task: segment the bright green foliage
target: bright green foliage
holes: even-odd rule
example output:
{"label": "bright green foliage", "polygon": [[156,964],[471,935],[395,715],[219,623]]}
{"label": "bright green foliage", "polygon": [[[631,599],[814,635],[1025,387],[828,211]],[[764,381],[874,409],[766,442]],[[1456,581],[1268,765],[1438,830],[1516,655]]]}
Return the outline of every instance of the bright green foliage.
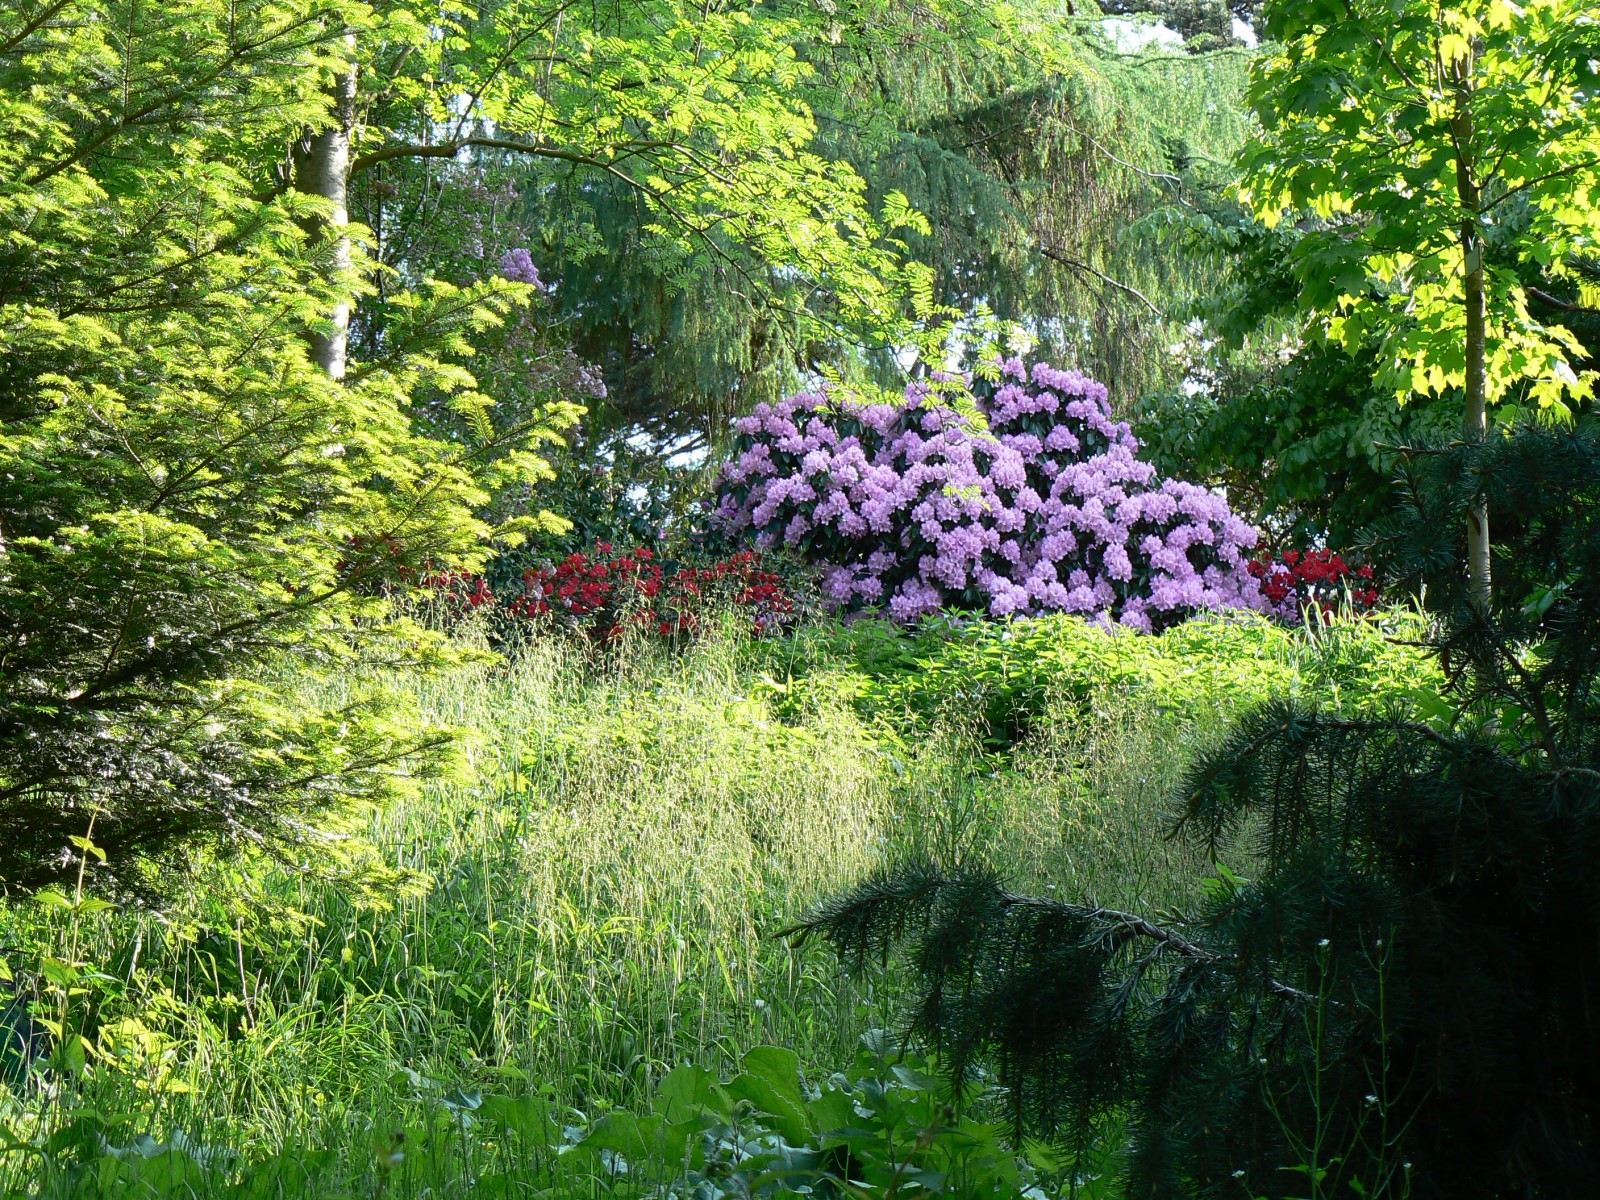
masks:
{"label": "bright green foliage", "polygon": [[[664,277],[679,282],[710,273],[754,304],[783,308],[793,300],[773,286],[773,272],[829,297],[831,317],[869,340],[901,332],[927,299],[925,273],[901,269],[894,232],[924,224],[893,194],[870,207],[864,183],[850,167],[815,152],[816,120],[803,98],[814,70],[795,53],[803,27],[756,4],[706,5],[670,0],[573,5],[552,0],[494,0],[480,6],[430,6],[390,0],[377,6],[378,22],[358,37],[357,54],[365,70],[385,83],[358,98],[353,175],[362,212],[399,270],[406,266],[441,194],[507,167],[540,171],[522,184],[525,206],[543,214],[535,239],[575,238],[574,262],[619,248],[592,222],[576,227],[568,206],[594,189],[612,198],[647,235],[644,251]],[[487,230],[481,216],[466,216],[478,228],[457,251],[491,269],[496,253],[519,241],[511,224]],[[444,170],[407,170],[406,159],[448,162]]]}
{"label": "bright green foliage", "polygon": [[[980,753],[952,705],[915,724],[863,719],[853,697],[863,675],[936,650],[882,628],[857,626],[808,639],[793,691],[780,691],[786,646],[708,638],[679,655],[636,644],[601,660],[560,639],[539,639],[509,659],[422,678],[400,674],[425,721],[465,728],[472,772],[372,812],[359,832],[430,883],[377,908],[355,901],[340,881],[312,878],[257,855],[213,863],[158,911],[59,900],[0,911],[0,992],[9,973],[40,1021],[57,1021],[69,1036],[61,1048],[42,1030],[28,1082],[0,1096],[0,1148],[14,1138],[31,1148],[0,1152],[0,1195],[84,1196],[82,1162],[118,1172],[100,1137],[118,1148],[202,1147],[222,1152],[224,1184],[310,1197],[403,1196],[471,1194],[472,1177],[507,1173],[515,1190],[556,1186],[559,1161],[506,1135],[498,1121],[559,1110],[562,1125],[586,1129],[614,1106],[644,1117],[672,1068],[686,1061],[731,1079],[749,1046],[789,1047],[814,1086],[853,1060],[857,1033],[893,1021],[896,980],[858,991],[827,954],[795,951],[772,935],[822,896],[851,884],[889,855],[924,852],[943,862],[1006,862],[1022,886],[1083,889],[1118,907],[1191,906],[1202,858],[1162,838],[1166,798],[1195,744],[1226,725],[1218,696],[1199,694],[1187,711],[1158,713],[1155,695],[1134,691],[1054,702],[1023,742],[1004,754]],[[382,677],[372,672],[298,682],[299,704],[318,710]],[[682,1163],[650,1161],[598,1193],[625,1196],[681,1173]],[[1303,642],[1300,669],[1337,678],[1347,647]],[[1188,663],[1224,688],[1238,675],[1195,643]],[[1215,642],[1218,653],[1253,654],[1252,628]],[[902,1098],[920,1122],[943,1096],[918,1089]],[[384,1168],[402,1130],[408,1184]],[[17,1013],[0,994],[0,1042]],[[1364,693],[1360,670],[1350,671],[1346,703]],[[1359,641],[1397,654],[1376,629]],[[895,1155],[915,1135],[897,1125]],[[1380,662],[1375,686],[1394,686]]]}
{"label": "bright green foliage", "polygon": [[1307,213],[1314,225],[1292,244],[1291,261],[1304,305],[1329,339],[1355,352],[1371,339],[1379,341],[1382,378],[1402,398],[1469,388],[1467,279],[1483,266],[1488,319],[1484,389],[1487,402],[1510,401],[1561,412],[1593,391],[1593,374],[1573,370],[1582,349],[1563,324],[1531,313],[1517,267],[1532,264],[1558,276],[1575,271],[1575,258],[1594,255],[1600,220],[1600,30],[1587,0],[1536,0],[1523,6],[1498,0],[1461,0],[1441,6],[1417,0],[1275,3],[1267,9],[1267,32],[1277,42],[1256,65],[1248,97],[1264,127],[1244,156],[1246,196],[1262,219],[1275,223],[1286,213]]}
{"label": "bright green foliage", "polygon": [[[1394,387],[1381,381],[1380,330],[1352,350],[1318,337],[1304,338],[1300,288],[1294,271],[1298,241],[1327,232],[1315,221],[1266,227],[1228,201],[1187,213],[1179,231],[1191,255],[1217,255],[1221,286],[1192,310],[1209,336],[1188,354],[1180,384],[1139,396],[1131,421],[1158,468],[1224,486],[1236,506],[1255,512],[1269,539],[1305,547],[1320,538],[1342,549],[1360,546],[1400,502],[1395,482],[1402,448],[1450,436],[1462,428],[1465,408],[1459,390],[1421,404],[1397,402]],[[1579,375],[1600,363],[1600,308],[1583,307],[1597,270],[1596,260],[1578,258],[1561,263],[1559,276],[1530,261],[1517,267],[1534,314],[1563,323],[1583,343],[1583,352],[1569,361]],[[1507,266],[1528,208],[1519,204],[1489,250],[1493,261]]]}
{"label": "bright green foliage", "polygon": [[[1258,618],[1192,620],[1153,637],[1108,632],[1066,615],[1016,621],[926,622],[919,633],[905,633],[882,623],[861,621],[831,633],[818,643],[830,654],[847,653],[859,664],[851,691],[863,712],[916,726],[959,713],[992,747],[1010,747],[1028,735],[1048,712],[1059,716],[1062,705],[1083,709],[1128,705],[1154,718],[1203,710],[1225,717],[1244,712],[1277,694],[1349,697],[1364,712],[1400,699],[1432,695],[1441,681],[1429,660],[1401,643],[1421,633],[1416,618],[1399,611],[1378,620],[1339,621],[1310,637]],[[800,660],[817,651],[805,645],[805,632],[793,652]],[[820,687],[844,687],[836,677],[825,677]],[[805,695],[804,677],[790,686]]]}
{"label": "bright green foliage", "polygon": [[443,742],[374,692],[357,690],[317,707],[288,695],[274,675],[281,656],[324,666],[367,657],[422,666],[449,655],[415,629],[387,624],[375,591],[402,567],[480,560],[488,529],[472,516],[481,481],[526,475],[538,468],[526,445],[544,429],[526,426],[470,448],[428,440],[412,431],[409,397],[424,389],[475,415],[489,404],[459,361],[470,337],[522,299],[523,286],[423,286],[396,297],[397,319],[383,351],[357,363],[339,386],[308,361],[304,331],[322,324],[344,286],[297,225],[309,202],[291,193],[265,200],[271,167],[304,126],[327,119],[319,78],[338,61],[340,22],[366,20],[361,9],[290,0],[199,0],[159,5],[43,0],[6,6],[0,25],[0,817],[0,889],[27,888],[79,873],[131,887],[146,881],[144,857],[172,862],[190,841],[276,840],[323,846],[304,820],[336,796],[379,798],[406,791]]}
{"label": "bright green foliage", "polygon": [[458,1088],[437,1095],[386,1145],[375,1146],[375,1177],[347,1176],[337,1155],[296,1144],[240,1170],[231,1152],[180,1136],[162,1142],[146,1134],[122,1144],[97,1139],[103,1128],[93,1117],[80,1119],[60,1148],[83,1148],[85,1161],[50,1180],[51,1189],[86,1197],[182,1198],[198,1194],[229,1200],[285,1195],[351,1198],[370,1194],[412,1196],[453,1195],[463,1185],[475,1196],[692,1196],[700,1200],[777,1200],[795,1195],[913,1197],[957,1195],[975,1200],[1010,1200],[1052,1180],[1059,1167],[1046,1151],[1020,1159],[1006,1142],[1004,1123],[954,1113],[949,1087],[923,1058],[895,1047],[888,1034],[870,1033],[847,1070],[809,1081],[792,1049],[758,1045],[743,1054],[739,1071],[725,1081],[703,1068],[683,1063],[664,1075],[644,1111],[616,1110],[577,1126],[548,1095]]}

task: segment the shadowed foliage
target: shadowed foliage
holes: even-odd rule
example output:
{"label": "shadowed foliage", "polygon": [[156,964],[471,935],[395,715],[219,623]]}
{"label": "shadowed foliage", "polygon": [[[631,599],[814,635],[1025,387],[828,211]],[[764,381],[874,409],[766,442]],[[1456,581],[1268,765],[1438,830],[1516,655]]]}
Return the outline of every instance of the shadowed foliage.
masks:
{"label": "shadowed foliage", "polygon": [[[1210,847],[1253,844],[1252,880],[1220,867],[1200,912],[1153,919],[1094,906],[1013,896],[994,875],[903,862],[814,913],[791,933],[824,936],[858,966],[905,946],[921,989],[910,1019],[962,1072],[983,1058],[998,1063],[1022,1128],[1063,1130],[1082,1144],[1111,1117],[1132,1116],[1126,1170],[1130,1196],[1284,1196],[1345,1194],[1346,1185],[1421,1197],[1578,1197],[1600,1188],[1595,1122],[1600,1110],[1600,1049],[1593,1018],[1600,981],[1600,744],[1596,738],[1600,573],[1600,439],[1592,422],[1566,432],[1534,431],[1410,455],[1407,513],[1384,532],[1388,550],[1428,585],[1436,648],[1450,679],[1449,701],[1371,716],[1283,701],[1263,705],[1192,766],[1176,799],[1175,835]],[[1472,602],[1457,541],[1467,507],[1484,501],[1503,515],[1493,608]]]}

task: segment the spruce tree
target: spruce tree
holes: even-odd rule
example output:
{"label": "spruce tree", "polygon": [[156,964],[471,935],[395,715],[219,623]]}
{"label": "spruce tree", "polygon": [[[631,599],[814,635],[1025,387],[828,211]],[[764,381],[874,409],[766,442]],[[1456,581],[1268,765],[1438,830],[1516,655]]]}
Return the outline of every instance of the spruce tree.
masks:
{"label": "spruce tree", "polygon": [[[1513,437],[1446,446],[1408,456],[1406,513],[1383,532],[1391,555],[1424,583],[1449,687],[1441,704],[1369,717],[1284,700],[1264,706],[1191,767],[1176,801],[1175,834],[1215,848],[1242,832],[1257,848],[1249,880],[1220,870],[1202,910],[1182,921],[1010,893],[996,874],[905,862],[808,917],[795,934],[824,936],[858,966],[904,945],[921,990],[910,1023],[939,1046],[958,1075],[987,1059],[1001,1069],[1021,1128],[1062,1133],[1084,1147],[1095,1130],[1126,1127],[1125,1182],[1132,1197],[1249,1196],[1579,1197],[1600,1194],[1600,871],[1600,429],[1592,420],[1567,431],[1524,429]],[[1485,502],[1504,514],[1492,607],[1485,607],[1462,564],[1465,514]]]}

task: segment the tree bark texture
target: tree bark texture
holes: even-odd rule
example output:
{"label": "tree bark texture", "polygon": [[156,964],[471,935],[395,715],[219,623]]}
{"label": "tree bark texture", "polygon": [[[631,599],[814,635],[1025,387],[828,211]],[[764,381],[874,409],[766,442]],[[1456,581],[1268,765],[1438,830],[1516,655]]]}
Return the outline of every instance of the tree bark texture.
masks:
{"label": "tree bark texture", "polygon": [[[307,232],[314,242],[332,241],[331,272],[346,277],[352,267],[350,238],[342,232],[349,223],[347,202],[356,101],[357,75],[354,65],[336,80],[333,89],[333,122],[328,128],[318,131],[308,130],[292,149],[294,186],[297,191],[328,200],[331,212],[305,224]],[[309,334],[314,361],[334,380],[342,379],[346,372],[351,299],[340,299],[331,315],[331,330]],[[354,37],[346,39],[353,58]]]}

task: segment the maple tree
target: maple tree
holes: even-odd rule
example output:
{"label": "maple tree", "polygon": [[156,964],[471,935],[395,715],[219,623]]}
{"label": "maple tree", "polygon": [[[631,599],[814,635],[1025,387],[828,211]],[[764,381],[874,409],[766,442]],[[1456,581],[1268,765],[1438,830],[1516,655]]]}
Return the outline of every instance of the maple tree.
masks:
{"label": "maple tree", "polygon": [[[1380,376],[1402,399],[1464,393],[1466,437],[1485,437],[1490,407],[1561,414],[1593,392],[1594,374],[1573,369],[1585,351],[1565,325],[1535,317],[1517,267],[1532,262],[1554,275],[1573,274],[1580,260],[1595,253],[1600,221],[1600,28],[1585,0],[1460,0],[1442,5],[1413,0],[1317,0],[1267,5],[1264,24],[1276,44],[1255,66],[1248,97],[1263,126],[1243,157],[1245,195],[1269,225],[1293,213],[1312,226],[1291,244],[1290,261],[1304,306],[1321,335],[1356,352],[1370,337],[1378,340]],[[1468,568],[1480,595],[1490,588],[1490,539],[1487,509],[1468,520]]]}

